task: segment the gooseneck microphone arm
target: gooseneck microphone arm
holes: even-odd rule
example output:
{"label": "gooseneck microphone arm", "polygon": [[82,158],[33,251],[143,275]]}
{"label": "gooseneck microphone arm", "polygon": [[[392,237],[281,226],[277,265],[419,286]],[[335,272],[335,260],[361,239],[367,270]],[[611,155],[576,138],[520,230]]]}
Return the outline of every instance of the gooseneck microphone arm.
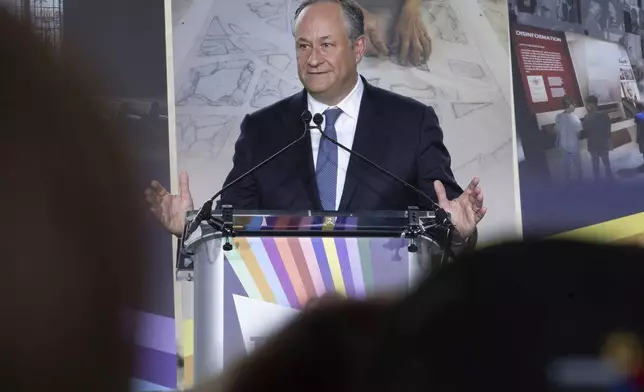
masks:
{"label": "gooseneck microphone arm", "polygon": [[432,198],[422,191],[369,159],[357,152],[343,145],[336,140],[328,136],[321,128],[324,118],[320,113],[314,114],[312,119],[316,127],[310,127],[318,129],[323,137],[335,145],[352,155],[357,157],[382,173],[392,178],[401,184],[415,192],[417,194],[425,198],[434,206],[436,218],[438,222],[448,225],[452,229],[454,228],[453,224],[448,213],[437,203]]}
{"label": "gooseneck microphone arm", "polygon": [[304,130],[300,136],[296,139],[272,155],[267,158],[244,173],[229,183],[225,185],[208,200],[204,204],[191,223],[187,228],[187,232],[183,235],[185,239],[192,234],[200,226],[201,222],[210,220],[212,213],[212,206],[214,201],[227,190],[273,160],[305,138],[309,130],[309,124],[312,118],[311,113],[307,110],[301,114],[301,119],[304,124]]}

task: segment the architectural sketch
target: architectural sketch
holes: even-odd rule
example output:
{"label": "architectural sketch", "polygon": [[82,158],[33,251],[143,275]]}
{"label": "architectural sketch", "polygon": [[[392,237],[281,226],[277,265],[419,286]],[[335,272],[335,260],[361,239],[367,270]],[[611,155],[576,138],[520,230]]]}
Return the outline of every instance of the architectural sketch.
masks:
{"label": "architectural sketch", "polygon": [[240,43],[248,49],[254,52],[260,52],[275,51],[279,49],[276,46],[270,43],[258,38],[251,38],[243,37],[239,39]]}
{"label": "architectural sketch", "polygon": [[452,5],[446,2],[434,2],[432,1],[424,3],[424,6],[428,8],[429,19],[431,28],[436,31],[439,38],[451,43],[468,44],[468,39],[464,32],[460,22]]}
{"label": "architectural sketch", "polygon": [[413,87],[406,84],[395,84],[390,86],[390,91],[415,99],[424,104],[433,108],[440,122],[442,122],[443,118],[442,108],[437,99],[439,91],[435,87],[430,85],[420,86],[415,86]]}
{"label": "architectural sketch", "polygon": [[284,1],[266,2],[252,2],[248,4],[249,9],[260,18],[265,20],[266,24],[284,33],[290,34],[292,26],[292,16],[297,8],[302,2],[299,0],[282,0]]}
{"label": "architectural sketch", "polygon": [[460,94],[458,89],[452,87],[444,86],[439,89],[441,98],[441,101],[448,101],[452,102],[461,100],[461,94]]}
{"label": "architectural sketch", "polygon": [[456,118],[460,118],[465,116],[473,112],[484,108],[493,104],[492,102],[482,102],[484,103],[476,102],[453,102],[452,107],[454,114]]}
{"label": "architectural sketch", "polygon": [[226,144],[236,120],[234,116],[225,116],[209,115],[205,116],[183,115],[177,115],[177,124],[178,150],[191,155],[204,155],[217,157]]}
{"label": "architectural sketch", "polygon": [[468,161],[457,166],[453,168],[453,171],[456,172],[466,167],[476,163],[481,163],[486,160],[491,160],[497,163],[503,163],[501,156],[509,151],[506,150],[511,150],[512,146],[512,139],[510,138],[504,142],[492,151],[484,154],[477,154]]}
{"label": "architectural sketch", "polygon": [[450,59],[448,62],[450,68],[454,76],[461,77],[473,78],[478,79],[485,77],[485,73],[483,69],[479,64],[471,62],[467,62],[458,60]]}
{"label": "architectural sketch", "polygon": [[226,36],[228,35],[224,29],[219,17],[220,16],[214,16],[211,21],[208,29],[206,35],[207,38],[216,37]]}
{"label": "architectural sketch", "polygon": [[207,38],[203,40],[199,50],[199,56],[210,56],[242,53],[243,50],[237,46],[228,38]]}
{"label": "architectural sketch", "polygon": [[282,16],[277,16],[267,20],[266,23],[271,26],[283,32],[288,33],[289,31],[289,25],[288,20],[286,15],[280,15]]}
{"label": "architectural sketch", "polygon": [[263,71],[252,98],[251,101],[251,105],[255,108],[262,108],[278,101],[300,91],[300,87],[296,87],[285,81],[273,75],[267,71]]}
{"label": "architectural sketch", "polygon": [[414,98],[426,100],[432,100],[436,99],[437,95],[436,88],[430,85],[422,86],[413,86],[413,87],[403,83],[399,84],[394,84],[389,87],[391,91],[402,95]]}
{"label": "architectural sketch", "polygon": [[260,56],[260,57],[266,64],[271,66],[283,72],[286,71],[292,62],[291,57],[287,54],[283,53],[281,54],[272,54]]}
{"label": "architectural sketch", "polygon": [[248,33],[246,30],[239,26],[233,23],[229,23],[228,25],[229,29],[233,34],[240,35],[247,35]]}
{"label": "architectural sketch", "polygon": [[478,2],[485,15],[492,27],[501,45],[509,52],[509,45],[508,22],[509,18],[508,9],[508,2],[505,0],[478,0]]}
{"label": "architectural sketch", "polygon": [[201,106],[205,105],[212,106],[239,106],[243,104],[245,95],[248,90],[252,76],[255,71],[255,64],[251,61],[243,60],[232,62],[218,62],[204,66],[192,68],[190,71],[190,77],[189,82],[180,89],[178,93],[177,106],[184,106],[190,104]]}
{"label": "architectural sketch", "polygon": [[287,2],[283,1],[276,1],[274,2],[254,2],[248,3],[248,7],[250,10],[252,12],[262,19],[277,15],[281,13],[285,13],[287,8]]}

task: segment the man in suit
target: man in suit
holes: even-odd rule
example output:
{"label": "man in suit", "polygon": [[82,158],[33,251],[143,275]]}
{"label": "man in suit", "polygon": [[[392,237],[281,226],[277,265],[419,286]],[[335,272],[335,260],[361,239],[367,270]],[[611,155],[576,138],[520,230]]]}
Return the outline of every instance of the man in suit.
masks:
{"label": "man in suit", "polygon": [[[232,169],[225,182],[229,183],[300,136],[305,131],[300,115],[306,110],[324,115],[324,132],[428,194],[444,209],[450,213],[458,234],[456,241],[468,241],[475,233],[477,224],[486,213],[478,178],[474,178],[464,192],[455,181],[450,166],[450,156],[442,141],[443,136],[433,109],[413,100],[373,86],[358,74],[357,67],[365,52],[364,21],[360,7],[352,0],[308,0],[296,12],[295,40],[299,77],[305,87],[303,91],[244,117],[241,126],[241,135],[236,143]],[[433,203],[330,143],[316,130],[311,130],[302,141],[222,194],[222,203],[245,210],[301,210],[351,212],[381,210],[404,210],[412,204],[432,211]],[[173,196],[155,181],[146,193],[153,212],[170,232],[181,235],[185,211],[193,208],[187,174],[182,173],[180,180],[180,195]]]}

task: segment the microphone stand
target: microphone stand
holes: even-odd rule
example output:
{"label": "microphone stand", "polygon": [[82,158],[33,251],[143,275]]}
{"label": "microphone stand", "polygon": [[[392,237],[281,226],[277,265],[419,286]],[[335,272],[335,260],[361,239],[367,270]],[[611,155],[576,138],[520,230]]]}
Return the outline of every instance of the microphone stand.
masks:
{"label": "microphone stand", "polygon": [[298,138],[247,171],[229,183],[224,186],[207,201],[204,204],[197,213],[193,221],[184,228],[184,232],[182,238],[182,243],[194,233],[204,220],[214,229],[221,232],[225,240],[223,247],[224,252],[232,250],[232,244],[230,244],[230,238],[236,236],[233,227],[234,219],[233,206],[229,205],[222,205],[222,218],[217,218],[212,216],[212,210],[213,202],[227,190],[273,160],[305,138],[309,130],[309,124],[312,118],[311,113],[307,110],[301,114],[301,119],[304,123],[304,131]]}
{"label": "microphone stand", "polygon": [[[450,218],[450,214],[446,211],[425,193],[389,171],[357,152],[343,145],[336,140],[330,137],[323,131],[321,126],[324,119],[322,115],[317,112],[312,119],[315,125],[310,127],[312,129],[317,129],[324,138],[350,154],[357,157],[370,166],[393,179],[428,200],[434,206],[435,214],[436,226],[444,230],[443,237],[444,248],[441,260],[441,264],[454,255],[451,248],[452,244],[453,230],[456,228]],[[417,238],[425,233],[425,230],[420,223],[417,206],[409,206],[406,213],[407,221],[406,227],[403,236],[409,239],[408,252],[413,253],[418,252],[418,247],[416,243]]]}

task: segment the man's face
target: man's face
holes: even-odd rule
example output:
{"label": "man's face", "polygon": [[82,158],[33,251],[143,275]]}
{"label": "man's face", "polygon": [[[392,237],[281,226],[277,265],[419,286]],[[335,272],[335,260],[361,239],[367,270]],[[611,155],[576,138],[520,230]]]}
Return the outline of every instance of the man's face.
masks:
{"label": "man's face", "polygon": [[299,77],[308,92],[328,99],[343,98],[336,95],[349,92],[355,82],[357,75],[357,66],[363,55],[365,47],[364,37],[360,37],[352,46],[349,39],[346,22],[341,7],[336,3],[316,3],[303,10],[298,19],[295,26],[296,51]]}

